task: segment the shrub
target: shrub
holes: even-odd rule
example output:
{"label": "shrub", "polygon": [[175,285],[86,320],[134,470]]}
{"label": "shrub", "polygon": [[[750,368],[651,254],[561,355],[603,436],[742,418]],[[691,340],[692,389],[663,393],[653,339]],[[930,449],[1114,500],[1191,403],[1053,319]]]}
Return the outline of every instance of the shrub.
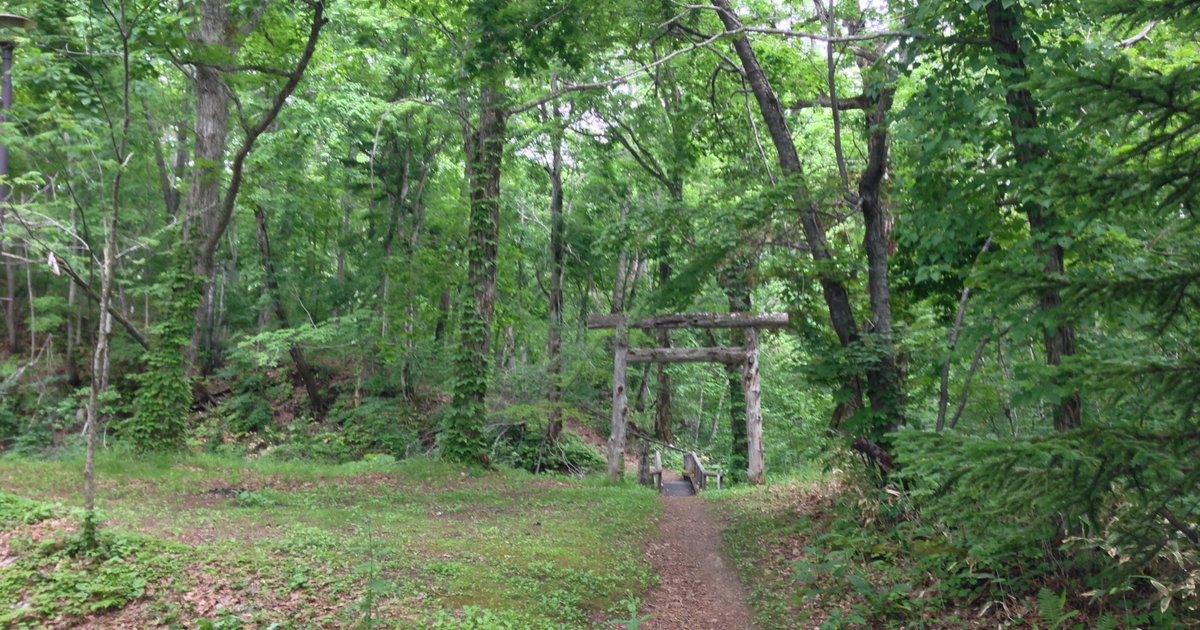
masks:
{"label": "shrub", "polygon": [[339,406],[330,411],[329,420],[342,426],[343,440],[346,446],[355,456],[359,457],[372,453],[387,454],[399,458],[406,456],[409,446],[417,442],[420,425],[415,410],[403,400],[386,398],[367,398],[359,406],[354,408]]}
{"label": "shrub", "polygon": [[606,469],[606,462],[596,449],[571,432],[564,431],[557,442],[552,444],[546,441],[548,405],[522,405],[508,408],[498,415],[511,421],[492,424],[494,435],[491,462],[533,472],[553,471],[580,475]]}

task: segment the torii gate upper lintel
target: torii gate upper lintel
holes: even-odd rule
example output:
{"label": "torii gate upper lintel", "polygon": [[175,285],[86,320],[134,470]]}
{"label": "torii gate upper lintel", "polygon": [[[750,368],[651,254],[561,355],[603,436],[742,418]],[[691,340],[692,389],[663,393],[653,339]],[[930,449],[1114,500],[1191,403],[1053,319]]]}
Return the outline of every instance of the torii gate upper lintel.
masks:
{"label": "torii gate upper lintel", "polygon": [[[711,362],[741,365],[746,402],[748,457],[748,477],[751,483],[761,484],[765,480],[761,404],[761,386],[759,370],[759,329],[780,329],[790,325],[787,313],[751,314],[747,313],[713,314],[698,313],[661,315],[631,321],[621,314],[595,315],[588,318],[588,329],[617,329],[614,350],[613,409],[611,432],[608,444],[608,475],[611,480],[618,481],[623,471],[626,440],[626,419],[628,411],[627,378],[627,364],[643,363]],[[743,347],[629,349],[627,332],[629,328],[651,330],[690,328],[745,329],[745,343]]]}

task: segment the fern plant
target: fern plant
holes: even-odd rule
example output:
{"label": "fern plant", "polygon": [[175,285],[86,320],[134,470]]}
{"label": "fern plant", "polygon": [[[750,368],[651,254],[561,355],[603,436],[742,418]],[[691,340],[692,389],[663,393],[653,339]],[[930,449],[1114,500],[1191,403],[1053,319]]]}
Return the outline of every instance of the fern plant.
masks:
{"label": "fern plant", "polygon": [[1079,611],[1067,611],[1066,606],[1066,592],[1059,594],[1043,587],[1037,594],[1038,613],[1047,630],[1060,630],[1066,626],[1067,622],[1079,615]]}

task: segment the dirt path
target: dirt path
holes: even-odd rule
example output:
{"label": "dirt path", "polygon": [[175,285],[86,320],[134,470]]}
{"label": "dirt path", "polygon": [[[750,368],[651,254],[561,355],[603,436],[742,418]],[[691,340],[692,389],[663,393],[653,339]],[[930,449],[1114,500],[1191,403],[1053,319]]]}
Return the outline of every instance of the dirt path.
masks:
{"label": "dirt path", "polygon": [[[749,630],[754,628],[747,598],[731,564],[721,552],[721,530],[717,520],[708,510],[705,500],[692,496],[662,496],[664,511],[658,539],[650,543],[647,554],[662,582],[649,594],[642,613],[653,615],[642,627],[649,630],[672,630],[682,628],[716,630]],[[674,474],[664,470],[664,481],[679,480]]]}

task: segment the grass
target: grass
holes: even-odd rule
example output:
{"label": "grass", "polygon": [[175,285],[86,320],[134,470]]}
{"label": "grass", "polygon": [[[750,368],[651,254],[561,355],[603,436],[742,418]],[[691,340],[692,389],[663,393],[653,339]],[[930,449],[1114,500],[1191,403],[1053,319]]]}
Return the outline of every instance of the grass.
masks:
{"label": "grass", "polygon": [[36,625],[80,618],[101,619],[108,625],[140,625],[151,622],[218,628],[277,624],[281,627],[374,627],[587,628],[625,616],[630,602],[638,599],[655,580],[639,543],[655,530],[658,506],[654,493],[637,487],[505,471],[480,471],[427,460],[357,462],[343,465],[258,461],[203,455],[171,457],[108,452],[98,459],[99,502],[108,547],[90,555],[77,553],[70,544],[79,513],[82,462],[77,459],[52,460],[0,459],[0,597],[1,625]]}

